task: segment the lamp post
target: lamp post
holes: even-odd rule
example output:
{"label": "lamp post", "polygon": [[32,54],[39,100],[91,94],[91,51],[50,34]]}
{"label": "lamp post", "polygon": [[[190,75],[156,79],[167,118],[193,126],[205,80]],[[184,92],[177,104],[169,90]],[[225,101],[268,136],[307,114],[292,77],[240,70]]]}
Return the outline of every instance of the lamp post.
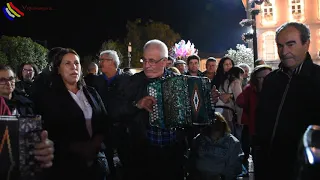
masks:
{"label": "lamp post", "polygon": [[253,32],[253,45],[254,59],[254,63],[258,58],[258,50],[257,41],[257,37],[256,22],[256,16],[259,12],[252,11],[251,14],[252,12],[252,18],[254,22],[252,26]]}
{"label": "lamp post", "polygon": [[132,49],[131,42],[129,42],[128,47],[128,67],[131,68],[131,55]]}
{"label": "lamp post", "polygon": [[242,20],[240,23],[241,26],[251,26],[252,30],[252,34],[251,32],[245,33],[242,36],[243,40],[249,44],[253,50],[254,57],[254,61],[253,63],[258,59],[258,55],[257,36],[256,21],[256,17],[260,12],[260,10],[254,7],[257,7],[254,5],[260,5],[265,2],[269,3],[269,0],[256,0],[252,1],[246,0],[242,0],[243,3],[247,11],[247,19]]}

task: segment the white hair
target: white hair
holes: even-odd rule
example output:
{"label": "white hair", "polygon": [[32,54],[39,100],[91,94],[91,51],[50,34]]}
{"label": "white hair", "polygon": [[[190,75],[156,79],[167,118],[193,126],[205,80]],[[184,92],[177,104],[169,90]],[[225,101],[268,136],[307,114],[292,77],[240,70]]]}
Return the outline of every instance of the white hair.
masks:
{"label": "white hair", "polygon": [[101,57],[102,55],[107,54],[109,57],[110,55],[111,60],[112,58],[114,62],[117,69],[119,67],[120,63],[119,57],[117,52],[113,50],[104,50],[106,51],[102,51],[100,54]]}
{"label": "white hair", "polygon": [[159,49],[161,53],[160,55],[161,57],[165,57],[168,58],[168,48],[166,44],[161,41],[157,39],[152,39],[154,40],[149,40],[144,46],[143,50],[145,51],[149,46],[157,46]]}
{"label": "white hair", "polygon": [[248,64],[244,63],[240,63],[238,66],[242,68],[247,68],[249,71],[250,73],[251,69],[250,66]]}

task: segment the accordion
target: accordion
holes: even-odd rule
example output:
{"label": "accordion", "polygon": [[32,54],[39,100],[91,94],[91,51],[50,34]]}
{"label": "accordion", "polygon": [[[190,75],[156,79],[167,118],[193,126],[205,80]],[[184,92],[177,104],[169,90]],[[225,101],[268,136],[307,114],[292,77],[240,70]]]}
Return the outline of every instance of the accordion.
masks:
{"label": "accordion", "polygon": [[155,97],[157,103],[153,106],[153,110],[149,116],[149,122],[151,126],[155,126],[161,128],[170,128],[183,127],[195,125],[209,125],[213,123],[214,119],[214,107],[213,100],[211,92],[211,87],[210,80],[205,77],[201,77],[180,75],[180,76],[169,77],[165,79],[153,82],[148,84],[147,90],[149,95]]}
{"label": "accordion", "polygon": [[35,144],[41,141],[40,137],[40,133],[42,129],[41,116],[0,116],[0,136],[1,140],[0,149],[0,180],[13,180],[17,179],[21,180],[28,179],[33,179],[36,177],[36,173],[41,171],[39,164],[35,161],[34,157],[31,152],[33,151]]}

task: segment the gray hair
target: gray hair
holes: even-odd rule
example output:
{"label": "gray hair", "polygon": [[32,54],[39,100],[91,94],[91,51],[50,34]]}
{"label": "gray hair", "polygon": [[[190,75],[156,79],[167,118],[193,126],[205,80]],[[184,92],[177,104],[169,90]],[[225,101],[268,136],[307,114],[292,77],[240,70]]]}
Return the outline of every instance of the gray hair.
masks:
{"label": "gray hair", "polygon": [[119,67],[120,63],[119,57],[117,52],[113,50],[104,50],[106,51],[102,51],[100,54],[101,57],[102,55],[106,54],[111,57],[111,60],[112,58],[114,62],[117,69]]}
{"label": "gray hair", "polygon": [[282,24],[278,29],[277,27],[276,34],[276,41],[277,41],[279,34],[279,33],[289,27],[293,27],[299,31],[300,35],[300,37],[302,44],[305,44],[309,39],[310,41],[310,31],[309,29],[305,24],[296,22],[289,22]]}
{"label": "gray hair", "polygon": [[157,46],[159,49],[161,53],[161,55],[159,56],[163,57],[168,58],[168,48],[166,44],[161,41],[157,39],[152,39],[154,40],[150,40],[144,45],[143,49],[144,51],[150,46]]}
{"label": "gray hair", "polygon": [[238,66],[242,68],[247,68],[249,71],[249,73],[251,69],[249,65],[245,63],[240,63]]}
{"label": "gray hair", "polygon": [[89,71],[94,69],[98,69],[98,65],[94,62],[92,62],[88,65],[88,69]]}

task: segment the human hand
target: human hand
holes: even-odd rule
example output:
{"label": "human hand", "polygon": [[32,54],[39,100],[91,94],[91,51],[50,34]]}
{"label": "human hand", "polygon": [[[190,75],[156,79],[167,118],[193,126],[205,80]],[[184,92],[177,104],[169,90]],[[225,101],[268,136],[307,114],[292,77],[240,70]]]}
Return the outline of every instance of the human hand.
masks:
{"label": "human hand", "polygon": [[35,159],[41,163],[40,167],[41,166],[43,168],[48,168],[52,166],[52,161],[54,158],[54,143],[49,139],[48,138],[48,132],[46,131],[42,131],[40,137],[41,135],[41,142],[35,145],[34,156],[35,154]]}
{"label": "human hand", "polygon": [[230,102],[229,101],[231,97],[231,94],[229,93],[221,93],[219,97],[220,100],[224,103]]}
{"label": "human hand", "polygon": [[144,97],[138,101],[137,106],[137,108],[142,109],[144,109],[148,111],[148,112],[152,112],[153,105],[156,104],[156,99],[152,96],[146,96]]}
{"label": "human hand", "polygon": [[214,84],[211,90],[212,95],[213,99],[213,103],[217,103],[220,95],[220,92],[217,90],[215,85]]}

